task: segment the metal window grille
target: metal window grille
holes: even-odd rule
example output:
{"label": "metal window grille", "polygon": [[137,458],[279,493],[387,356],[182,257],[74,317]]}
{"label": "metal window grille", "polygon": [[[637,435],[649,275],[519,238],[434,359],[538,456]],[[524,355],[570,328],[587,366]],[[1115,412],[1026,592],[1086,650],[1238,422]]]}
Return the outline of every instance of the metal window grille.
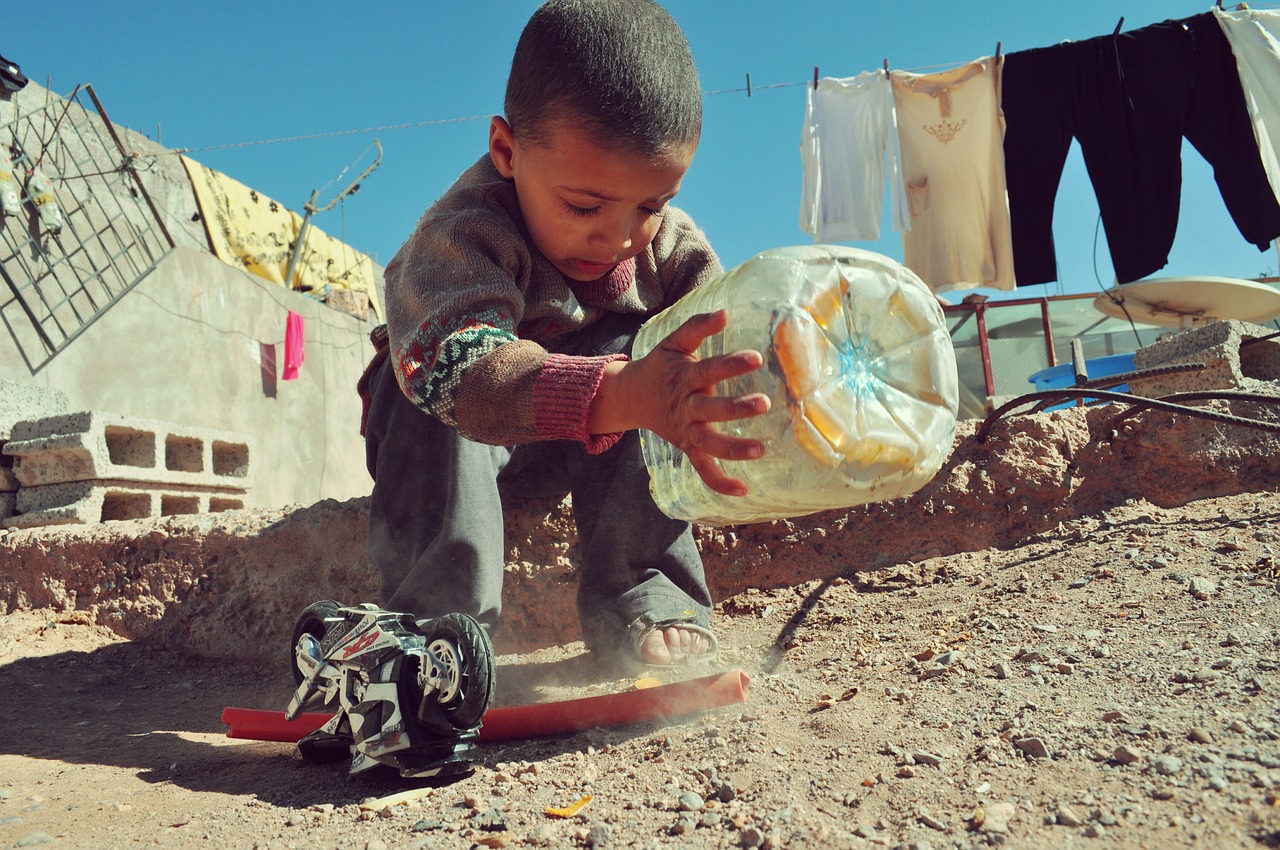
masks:
{"label": "metal window grille", "polygon": [[[86,108],[80,98],[81,86],[66,99],[56,98],[39,110],[22,113],[0,128],[0,145],[9,149],[21,195],[21,213],[0,219],[0,271],[9,292],[0,291],[0,319],[34,375],[148,274],[174,245],[94,92],[84,86],[97,112]],[[42,218],[26,177],[33,166],[50,179],[62,217],[61,229],[51,228]]]}

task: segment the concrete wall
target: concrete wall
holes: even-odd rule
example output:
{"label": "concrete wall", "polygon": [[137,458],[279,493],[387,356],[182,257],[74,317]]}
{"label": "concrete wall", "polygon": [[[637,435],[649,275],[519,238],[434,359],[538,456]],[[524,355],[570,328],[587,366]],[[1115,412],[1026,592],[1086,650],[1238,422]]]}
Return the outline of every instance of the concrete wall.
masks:
{"label": "concrete wall", "polygon": [[[127,151],[138,154],[144,184],[177,245],[147,276],[64,349],[43,363],[30,360],[30,340],[23,341],[21,323],[0,325],[0,380],[58,390],[67,397],[69,412],[95,410],[190,426],[245,433],[254,439],[253,486],[244,499],[246,507],[275,507],[366,495],[372,487],[363,465],[363,442],[358,433],[360,406],[354,387],[373,349],[367,337],[372,324],[219,261],[210,251],[190,181],[179,159],[143,135],[115,126]],[[47,108],[59,115],[68,102],[33,82],[7,102],[0,99],[0,126]],[[70,158],[69,143],[115,164],[121,156],[105,132],[100,140],[77,133],[54,144],[44,167],[57,182],[59,163]],[[305,317],[305,361],[298,380],[282,381],[286,316],[291,309]],[[11,257],[13,278],[24,281],[21,259]],[[72,102],[66,123],[85,112]],[[0,279],[0,299],[8,303],[12,295]],[[129,216],[148,214],[133,201]],[[83,93],[79,102],[92,105]]]}
{"label": "concrete wall", "polygon": [[[367,494],[372,488],[363,464],[363,442],[359,435],[360,403],[354,387],[373,348],[366,337],[371,324],[224,264],[210,254],[179,246],[149,275],[37,374],[31,375],[8,335],[0,334],[0,374],[8,380],[52,388],[65,393],[70,411],[95,410],[248,434],[255,439],[254,487],[246,496],[246,507],[268,507],[311,503],[326,498],[343,499]],[[297,380],[281,381],[286,319],[289,309],[305,317],[305,360]]]}

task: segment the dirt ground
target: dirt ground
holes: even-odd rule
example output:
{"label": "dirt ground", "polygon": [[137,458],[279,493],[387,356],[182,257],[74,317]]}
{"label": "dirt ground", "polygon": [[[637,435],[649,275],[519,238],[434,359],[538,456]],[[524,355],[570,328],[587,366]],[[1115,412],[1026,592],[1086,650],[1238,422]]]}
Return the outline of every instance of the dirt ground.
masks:
{"label": "dirt ground", "polygon": [[[283,710],[293,685],[280,645],[257,661],[203,659],[154,642],[127,640],[83,604],[8,606],[0,632],[0,847],[457,848],[475,847],[1064,848],[1280,847],[1280,570],[1280,497],[1273,488],[1200,499],[1127,499],[997,542],[815,579],[740,587],[720,601],[715,623],[724,649],[712,669],[667,671],[605,669],[576,642],[499,656],[497,705],[512,705],[628,690],[644,674],[670,681],[739,668],[752,679],[747,703],[671,720],[514,743],[485,743],[480,767],[464,778],[433,784],[300,761],[291,745],[227,739],[220,715],[225,706]],[[590,804],[567,818],[548,813],[589,795]],[[423,788],[418,800],[390,805],[379,798]]]}

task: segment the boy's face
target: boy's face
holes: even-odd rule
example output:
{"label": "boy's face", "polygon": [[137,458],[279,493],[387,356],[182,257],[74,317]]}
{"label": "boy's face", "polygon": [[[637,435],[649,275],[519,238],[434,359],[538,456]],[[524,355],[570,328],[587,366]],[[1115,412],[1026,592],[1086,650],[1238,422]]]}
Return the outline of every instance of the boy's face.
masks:
{"label": "boy's face", "polygon": [[679,149],[657,161],[624,149],[609,149],[584,136],[568,121],[551,123],[541,145],[518,141],[505,120],[496,116],[491,123],[490,156],[503,177],[514,180],[521,212],[536,248],[566,277],[575,281],[593,281],[605,275],[616,265],[637,255],[649,245],[658,229],[667,204],[675,196],[694,155],[694,145]]}

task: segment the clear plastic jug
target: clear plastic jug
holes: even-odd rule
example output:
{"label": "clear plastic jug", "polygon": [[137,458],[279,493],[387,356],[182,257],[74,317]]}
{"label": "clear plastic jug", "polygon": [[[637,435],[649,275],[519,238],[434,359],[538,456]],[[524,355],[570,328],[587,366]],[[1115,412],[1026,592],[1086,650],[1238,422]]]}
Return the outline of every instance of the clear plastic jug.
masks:
{"label": "clear plastic jug", "polygon": [[764,354],[764,364],[752,373],[723,383],[719,391],[726,396],[762,392],[772,399],[768,414],[717,425],[726,434],[763,440],[767,454],[757,461],[721,461],[727,473],[747,483],[747,496],[723,496],[706,487],[682,451],[654,433],[641,430],[641,444],[655,502],[668,516],[717,526],[783,518],[897,498],[915,492],[935,475],[952,450],[958,406],[958,383],[953,346],[936,296],[910,269],[885,256],[858,248],[819,245],[782,248],[761,253],[649,319],[636,335],[632,356],[642,357],[691,316],[724,308],[729,318],[725,330],[707,339],[696,354],[703,358],[750,348]]}

